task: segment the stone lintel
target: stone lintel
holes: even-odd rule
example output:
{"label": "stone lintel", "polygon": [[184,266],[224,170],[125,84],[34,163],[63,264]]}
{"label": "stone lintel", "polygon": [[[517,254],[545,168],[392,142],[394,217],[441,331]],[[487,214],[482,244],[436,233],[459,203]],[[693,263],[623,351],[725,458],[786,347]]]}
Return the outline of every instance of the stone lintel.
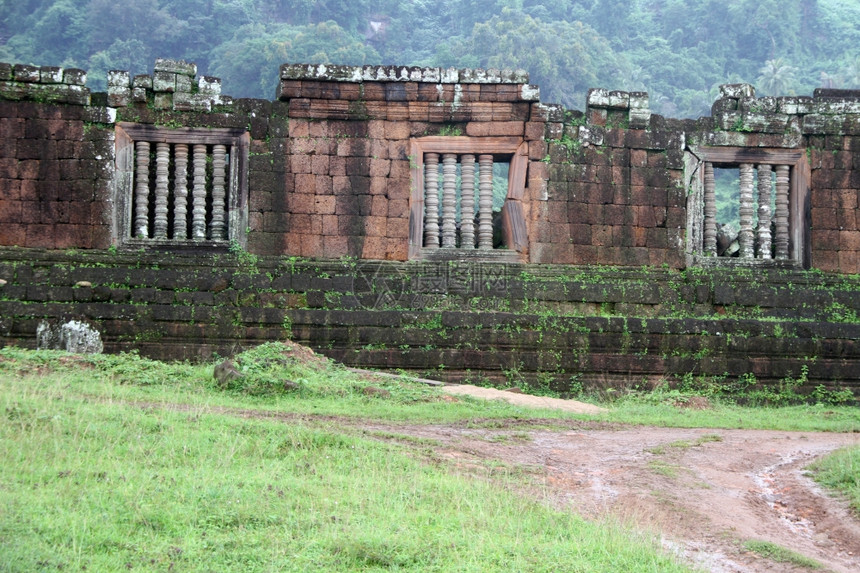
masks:
{"label": "stone lintel", "polygon": [[814,100],[812,97],[804,96],[792,96],[788,97],[776,97],[778,109],[778,112],[791,115],[798,115],[814,113]]}
{"label": "stone lintel", "polygon": [[130,85],[130,76],[128,71],[120,70],[110,70],[107,74],[107,83],[108,87],[115,87],[128,88]]}
{"label": "stone lintel", "polygon": [[136,88],[153,89],[153,83],[152,76],[145,74],[141,74],[139,75],[135,75],[132,81],[132,87]]}
{"label": "stone lintel", "polygon": [[13,77],[15,81],[31,83],[38,83],[40,80],[40,72],[38,67],[21,64],[14,64]]}
{"label": "stone lintel", "polygon": [[469,69],[399,66],[347,66],[324,64],[282,64],[279,77],[283,80],[308,80],[357,83],[378,81],[383,82],[410,82],[456,84],[528,84],[528,73],[523,70]]}
{"label": "stone lintel", "polygon": [[62,68],[55,66],[42,66],[40,69],[40,82],[46,84],[58,84],[62,83],[63,77],[63,72]]}
{"label": "stone lintel", "polygon": [[755,89],[752,85],[744,83],[740,83],[738,84],[726,84],[720,85],[720,94],[722,98],[730,98],[739,99],[747,97],[755,98]]}
{"label": "stone lintel", "polygon": [[813,99],[821,99],[830,98],[856,100],[860,98],[860,90],[854,89],[843,89],[821,88],[816,88],[813,93]]}
{"label": "stone lintel", "polygon": [[82,86],[86,84],[87,76],[87,72],[84,70],[76,68],[66,68],[63,73],[63,84]]}
{"label": "stone lintel", "polygon": [[221,93],[222,83],[220,78],[209,76],[200,76],[198,79],[198,90],[200,94],[220,95]]}
{"label": "stone lintel", "polygon": [[173,72],[155,71],[153,75],[153,91],[161,93],[172,93],[176,91],[176,80],[177,74]]}
{"label": "stone lintel", "polygon": [[164,58],[157,58],[155,62],[154,69],[155,72],[164,72],[182,75],[194,78],[197,73],[197,68],[196,63],[179,60]]}
{"label": "stone lintel", "polygon": [[64,103],[76,105],[90,105],[91,101],[90,89],[76,85],[28,83],[15,81],[0,81],[0,99],[6,99],[15,101],[30,100],[45,101],[53,103]]}

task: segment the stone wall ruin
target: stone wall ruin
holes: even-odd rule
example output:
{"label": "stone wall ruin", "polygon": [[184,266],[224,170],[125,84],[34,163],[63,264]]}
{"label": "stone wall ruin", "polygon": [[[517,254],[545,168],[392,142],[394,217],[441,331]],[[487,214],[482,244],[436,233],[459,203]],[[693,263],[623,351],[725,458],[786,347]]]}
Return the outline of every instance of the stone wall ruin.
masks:
{"label": "stone wall ruin", "polygon": [[110,72],[107,94],[89,93],[83,71],[0,63],[0,342],[33,345],[39,320],[81,320],[99,327],[107,350],[137,348],[163,358],[203,358],[272,337],[291,336],[350,364],[402,368],[446,379],[540,377],[562,387],[572,379],[633,384],[687,374],[733,377],[750,371],[766,382],[808,371],[809,383],[856,387],[859,375],[856,329],[860,264],[860,93],[819,89],[810,97],[756,97],[752,85],[724,85],[709,117],[682,121],[650,113],[648,94],[592,89],[583,112],[545,104],[525,72],[377,66],[283,65],[276,101],[229,98],[217,78],[198,76],[194,64],[159,59],[151,76]]}

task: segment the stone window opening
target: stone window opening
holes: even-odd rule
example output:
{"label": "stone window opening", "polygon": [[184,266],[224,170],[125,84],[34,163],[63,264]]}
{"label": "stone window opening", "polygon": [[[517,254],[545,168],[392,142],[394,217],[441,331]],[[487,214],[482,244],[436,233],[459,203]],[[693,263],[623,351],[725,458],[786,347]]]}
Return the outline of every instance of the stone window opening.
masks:
{"label": "stone window opening", "polygon": [[132,247],[165,246],[225,246],[235,241],[244,246],[247,222],[246,195],[248,135],[244,130],[231,129],[159,128],[154,126],[122,123],[117,128],[117,152],[118,190],[116,201],[118,206],[117,235],[120,245]]}
{"label": "stone window opening", "polygon": [[413,140],[411,158],[413,187],[410,220],[410,258],[438,259],[476,258],[521,260],[526,254],[527,241],[522,201],[524,193],[527,156],[523,142],[518,138],[483,138],[435,136]]}
{"label": "stone window opening", "polygon": [[690,180],[688,252],[697,264],[735,264],[803,266],[808,262],[807,226],[808,168],[803,152],[790,150],[730,148],[707,148],[694,151],[694,173]]}

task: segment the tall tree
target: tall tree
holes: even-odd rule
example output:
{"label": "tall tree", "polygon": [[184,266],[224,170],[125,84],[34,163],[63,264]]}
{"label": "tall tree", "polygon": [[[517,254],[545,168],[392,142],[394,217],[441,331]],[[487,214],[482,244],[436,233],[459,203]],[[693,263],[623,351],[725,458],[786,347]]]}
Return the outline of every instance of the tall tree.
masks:
{"label": "tall tree", "polygon": [[759,71],[760,74],[757,79],[758,87],[765,91],[768,95],[791,95],[796,82],[795,77],[795,73],[797,69],[787,64],[782,59],[778,58],[777,59],[767,60]]}
{"label": "tall tree", "polygon": [[522,68],[530,72],[531,82],[541,85],[543,101],[559,102],[569,106],[582,106],[588,88],[616,83],[621,69],[627,67],[626,61],[613,52],[607,41],[593,29],[579,22],[544,22],[517,11],[503,10],[501,14],[475,26],[469,38],[446,45],[437,53],[441,64],[501,68]]}
{"label": "tall tree", "polygon": [[217,63],[211,73],[222,78],[225,85],[229,86],[229,95],[238,97],[274,98],[278,80],[279,66],[284,63],[334,63],[352,65],[379,63],[380,58],[377,52],[348,33],[333,21],[309,26],[291,26],[284,24],[274,24],[266,26],[259,24],[250,25],[239,28],[233,38],[216,49],[214,56]]}

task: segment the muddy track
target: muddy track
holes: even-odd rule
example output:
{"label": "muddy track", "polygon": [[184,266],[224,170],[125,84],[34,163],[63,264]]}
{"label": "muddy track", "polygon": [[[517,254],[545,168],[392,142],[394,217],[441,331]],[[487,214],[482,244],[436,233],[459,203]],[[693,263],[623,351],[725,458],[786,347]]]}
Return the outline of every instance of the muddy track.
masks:
{"label": "muddy track", "polygon": [[559,431],[536,430],[512,421],[510,427],[495,429],[440,426],[357,424],[368,437],[396,440],[398,435],[434,444],[436,455],[462,471],[478,473],[494,464],[520,468],[532,481],[535,493],[588,518],[620,518],[660,533],[666,547],[700,569],[715,572],[770,572],[803,571],[808,569],[766,559],[744,549],[742,544],[750,539],[769,541],[813,559],[835,572],[860,572],[860,520],[850,514],[845,503],[825,495],[805,473],[804,468],[816,458],[842,446],[860,443],[860,436],[852,434],[604,426],[588,424]]}
{"label": "muddy track", "polygon": [[[829,571],[849,573],[860,571],[860,521],[843,501],[825,494],[806,474],[805,468],[815,459],[841,447],[860,444],[860,434],[742,430],[657,428],[574,420],[480,420],[450,425],[422,425],[374,422],[335,416],[297,415],[237,408],[205,407],[194,411],[295,422],[299,421],[331,430],[353,432],[372,439],[398,442],[413,448],[420,439],[420,455],[448,466],[452,471],[492,478],[495,472],[517,473],[523,492],[591,519],[618,519],[658,533],[667,549],[699,569],[719,573],[748,573],[809,571],[802,567],[771,561],[744,549],[743,542],[750,540],[769,541],[820,562]],[[138,402],[139,408],[189,410],[185,405]]]}

